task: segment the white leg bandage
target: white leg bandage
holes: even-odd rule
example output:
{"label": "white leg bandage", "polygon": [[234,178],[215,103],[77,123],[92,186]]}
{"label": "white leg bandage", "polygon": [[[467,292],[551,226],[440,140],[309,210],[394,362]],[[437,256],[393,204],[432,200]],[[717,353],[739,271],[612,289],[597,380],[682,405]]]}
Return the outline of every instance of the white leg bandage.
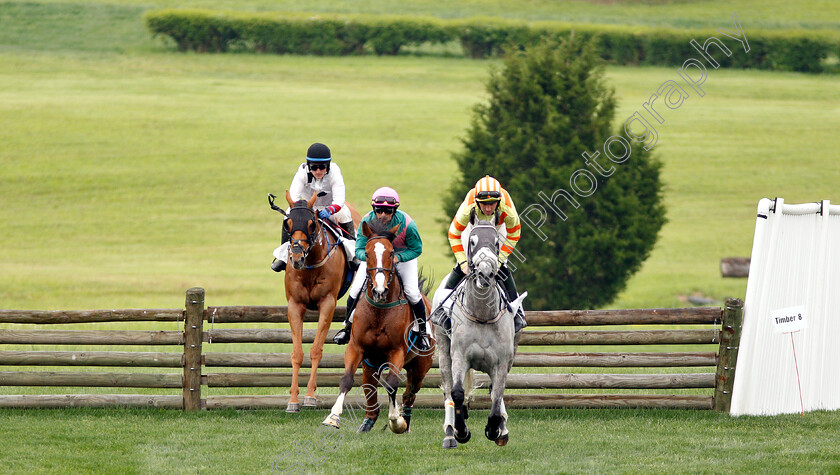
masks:
{"label": "white leg bandage", "polygon": [[445,419],[443,427],[444,431],[446,431],[447,427],[454,427],[455,415],[454,401],[449,399],[445,401]]}

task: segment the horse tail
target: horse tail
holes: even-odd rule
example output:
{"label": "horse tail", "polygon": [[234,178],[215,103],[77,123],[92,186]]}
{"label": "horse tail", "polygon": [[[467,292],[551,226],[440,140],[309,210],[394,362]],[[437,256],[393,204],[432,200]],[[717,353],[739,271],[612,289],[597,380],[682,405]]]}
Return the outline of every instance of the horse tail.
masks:
{"label": "horse tail", "polygon": [[429,296],[434,288],[434,276],[433,271],[431,276],[425,275],[425,268],[421,267],[418,272],[418,286],[420,290],[423,295]]}
{"label": "horse tail", "polygon": [[474,375],[474,371],[471,367],[470,369],[468,369],[463,382],[463,386],[465,391],[465,403],[470,401],[475,391],[478,387],[475,383]]}

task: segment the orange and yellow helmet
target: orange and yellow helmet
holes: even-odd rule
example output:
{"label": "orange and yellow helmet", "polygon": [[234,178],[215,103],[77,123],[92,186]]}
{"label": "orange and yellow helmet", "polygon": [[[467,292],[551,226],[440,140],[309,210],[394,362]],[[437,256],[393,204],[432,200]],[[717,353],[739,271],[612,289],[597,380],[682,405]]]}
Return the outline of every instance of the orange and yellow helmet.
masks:
{"label": "orange and yellow helmet", "polygon": [[485,203],[500,202],[502,195],[502,188],[499,182],[494,178],[487,175],[477,181],[474,188],[475,194],[475,202]]}

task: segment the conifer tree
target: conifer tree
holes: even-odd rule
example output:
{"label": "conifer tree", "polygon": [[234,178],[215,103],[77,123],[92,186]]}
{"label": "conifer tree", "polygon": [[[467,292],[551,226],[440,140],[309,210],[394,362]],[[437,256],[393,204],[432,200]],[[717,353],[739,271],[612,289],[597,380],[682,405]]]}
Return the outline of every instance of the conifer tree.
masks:
{"label": "conifer tree", "polygon": [[[573,39],[559,42],[547,40],[534,47],[511,54],[500,68],[492,71],[487,86],[489,101],[475,106],[472,122],[463,141],[464,150],[454,154],[459,170],[444,206],[446,214],[452,217],[469,189],[485,174],[493,175],[509,191],[523,220],[521,237],[511,262],[519,291],[528,290],[527,309],[588,309],[604,306],[613,300],[651,252],[665,219],[660,180],[661,164],[639,143],[627,136],[623,122],[614,125],[616,102],[614,89],[606,84],[603,65],[592,44],[578,41]],[[554,208],[539,196],[540,191],[547,200],[554,196]],[[546,221],[538,226],[542,206]],[[612,159],[603,148],[606,141]]]}

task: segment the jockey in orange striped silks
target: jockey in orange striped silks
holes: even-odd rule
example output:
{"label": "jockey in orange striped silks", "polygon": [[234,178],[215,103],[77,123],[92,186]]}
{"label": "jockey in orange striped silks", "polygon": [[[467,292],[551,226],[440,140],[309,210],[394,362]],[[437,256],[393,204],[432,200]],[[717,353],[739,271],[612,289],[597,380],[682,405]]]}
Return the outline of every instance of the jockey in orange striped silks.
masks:
{"label": "jockey in orange striped silks", "polygon": [[[515,206],[509,194],[494,177],[486,176],[476,182],[475,187],[469,191],[451,222],[448,235],[451,248],[457,263],[443,288],[453,290],[469,272],[466,255],[462,241],[462,234],[469,223],[471,213],[475,212],[477,218],[491,221],[497,228],[501,237],[501,246],[499,255],[500,267],[499,273],[504,282],[504,286],[509,303],[519,297],[512,274],[506,263],[520,238],[521,225]],[[517,332],[527,325],[520,306],[515,318],[515,327]]]}

